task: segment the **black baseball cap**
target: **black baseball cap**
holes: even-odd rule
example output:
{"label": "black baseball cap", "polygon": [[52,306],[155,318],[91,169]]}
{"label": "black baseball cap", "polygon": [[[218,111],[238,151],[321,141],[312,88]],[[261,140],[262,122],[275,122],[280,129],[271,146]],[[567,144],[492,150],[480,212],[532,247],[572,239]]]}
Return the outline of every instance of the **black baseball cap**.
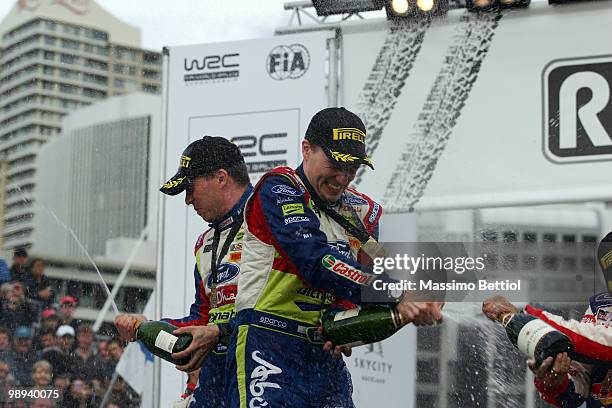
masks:
{"label": "black baseball cap", "polygon": [[165,183],[160,189],[162,193],[173,196],[178,194],[185,190],[189,184],[191,179],[199,175],[205,175],[222,168],[227,169],[242,163],[244,163],[244,159],[238,147],[223,137],[204,136],[204,137],[191,143],[183,152],[181,156],[177,173]]}
{"label": "black baseball cap", "polygon": [[598,253],[597,255],[600,267],[604,276],[604,279],[608,289],[608,291],[612,292],[612,232],[609,232],[600,242],[598,248]]}
{"label": "black baseball cap", "polygon": [[369,157],[367,156],[365,147],[366,131],[365,126],[360,118],[356,115],[343,107],[333,107],[324,109],[315,114],[311,120],[306,132],[305,139],[321,147],[329,158],[341,167],[344,165],[365,164],[374,169],[373,165]]}

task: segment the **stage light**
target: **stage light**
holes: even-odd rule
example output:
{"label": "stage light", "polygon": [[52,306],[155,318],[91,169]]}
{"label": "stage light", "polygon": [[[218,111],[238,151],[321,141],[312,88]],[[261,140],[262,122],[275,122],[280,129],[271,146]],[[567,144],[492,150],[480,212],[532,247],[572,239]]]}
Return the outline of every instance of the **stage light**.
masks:
{"label": "stage light", "polygon": [[492,9],[494,6],[494,1],[492,0],[466,0],[466,8],[470,11],[479,11]]}
{"label": "stage light", "polygon": [[347,14],[379,10],[384,7],[384,0],[311,0],[318,16],[325,16],[339,14]]}
{"label": "stage light", "polygon": [[449,0],[389,0],[386,6],[387,17],[390,19],[409,18],[418,18],[429,17],[446,14],[449,7]]}
{"label": "stage light", "polygon": [[432,10],[434,6],[434,0],[417,0],[417,6],[420,10],[424,12],[428,12]]}
{"label": "stage light", "polygon": [[391,0],[390,4],[390,8],[393,14],[397,16],[402,16],[407,14],[410,9],[410,4],[409,0]]}
{"label": "stage light", "polygon": [[466,0],[466,8],[470,11],[474,12],[481,11],[496,11],[501,9],[514,8],[528,7],[530,3],[530,0]]}

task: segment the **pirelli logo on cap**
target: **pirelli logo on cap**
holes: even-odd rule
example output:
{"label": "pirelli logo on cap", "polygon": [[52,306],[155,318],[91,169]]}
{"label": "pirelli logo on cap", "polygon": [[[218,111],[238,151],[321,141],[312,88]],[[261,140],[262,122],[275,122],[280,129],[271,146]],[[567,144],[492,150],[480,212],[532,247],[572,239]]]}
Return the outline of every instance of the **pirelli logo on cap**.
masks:
{"label": "pirelli logo on cap", "polygon": [[186,156],[182,156],[180,162],[180,167],[184,168],[188,168],[191,161],[191,157]]}
{"label": "pirelli logo on cap", "polygon": [[609,251],[601,257],[600,261],[602,269],[605,270],[611,266],[612,264],[612,250]]}
{"label": "pirelli logo on cap", "polygon": [[362,130],[355,128],[333,128],[333,141],[349,140],[353,140],[361,142],[363,144],[365,144],[365,134]]}

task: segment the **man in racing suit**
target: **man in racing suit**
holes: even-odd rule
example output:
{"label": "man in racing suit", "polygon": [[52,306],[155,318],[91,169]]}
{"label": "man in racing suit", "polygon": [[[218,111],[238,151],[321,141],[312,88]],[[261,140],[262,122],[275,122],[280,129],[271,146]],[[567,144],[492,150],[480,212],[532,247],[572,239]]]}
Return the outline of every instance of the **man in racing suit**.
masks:
{"label": "man in racing suit", "polygon": [[[194,338],[189,348],[173,357],[178,358],[191,355],[190,363],[176,368],[186,371],[191,371],[201,367],[199,383],[194,393],[190,407],[224,407],[224,370],[227,347],[217,343],[221,330],[228,329],[228,322],[235,314],[234,302],[237,291],[237,285],[244,232],[242,226],[244,204],[252,191],[245,162],[238,148],[224,138],[207,136],[189,145],[182,154],[178,173],[164,184],[159,191],[172,196],[186,191],[185,201],[187,205],[192,205],[200,217],[209,223],[209,228],[198,238],[194,251],[196,262],[194,270],[195,298],[188,316],[178,319],[163,319],[180,328],[174,334],[191,333]],[[147,319],[141,315],[125,314],[116,317],[115,324],[121,335],[128,340],[134,341],[135,329],[139,323]],[[210,345],[215,345],[209,354]]]}
{"label": "man in racing suit", "polygon": [[[598,259],[609,291],[592,296],[589,300],[589,306],[581,321],[566,320],[561,317],[528,305],[523,312],[538,317],[569,337],[574,345],[574,361],[565,353],[546,359],[539,367],[535,367],[533,360],[527,363],[535,374],[534,382],[543,400],[558,407],[577,408],[585,402],[588,408],[612,407],[612,253],[612,233],[609,233],[600,243],[598,249]],[[514,313],[521,311],[503,298],[498,297],[485,302],[482,307],[486,315],[495,320],[506,312]]]}
{"label": "man in racing suit", "polygon": [[[381,276],[370,275],[358,260],[362,255],[362,241],[355,235],[376,237],[382,207],[367,196],[349,187],[360,164],[372,165],[365,152],[365,127],[358,117],[344,108],[329,108],[321,111],[312,118],[302,145],[303,163],[296,170],[286,167],[276,168],[264,175],[257,185],[245,208],[246,235],[243,242],[242,267],[236,304],[237,312],[228,356],[227,385],[229,407],[317,407],[353,408],[351,377],[342,358],[336,358],[322,349],[313,333],[319,324],[322,312],[331,307],[349,308],[362,303],[361,292]],[[418,303],[405,300],[396,305],[404,323],[430,324],[441,319],[440,303]]]}

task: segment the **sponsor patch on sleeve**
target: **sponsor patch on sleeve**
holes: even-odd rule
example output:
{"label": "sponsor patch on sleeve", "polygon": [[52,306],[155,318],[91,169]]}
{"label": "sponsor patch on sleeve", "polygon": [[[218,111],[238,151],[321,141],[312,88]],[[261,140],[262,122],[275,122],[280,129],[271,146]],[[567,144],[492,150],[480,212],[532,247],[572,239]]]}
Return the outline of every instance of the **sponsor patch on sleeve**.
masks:
{"label": "sponsor patch on sleeve", "polygon": [[372,207],[372,211],[368,219],[368,221],[370,224],[374,223],[378,215],[380,210],[380,206],[378,203],[374,203],[374,206]]}
{"label": "sponsor patch on sleeve", "polygon": [[274,193],[278,195],[283,195],[288,196],[297,197],[302,195],[302,192],[298,191],[292,187],[286,185],[280,184],[272,187],[271,190]]}
{"label": "sponsor patch on sleeve", "polygon": [[281,206],[283,216],[291,215],[304,214],[304,205],[301,203],[294,203],[290,204],[286,204]]}
{"label": "sponsor patch on sleeve", "polygon": [[294,223],[298,223],[310,221],[310,219],[309,217],[301,216],[292,216],[284,219],[284,224],[286,225]]}
{"label": "sponsor patch on sleeve", "polygon": [[369,285],[374,277],[356,269],[349,265],[337,259],[331,255],[325,255],[322,259],[322,265],[327,269],[352,281],[361,285]]}

